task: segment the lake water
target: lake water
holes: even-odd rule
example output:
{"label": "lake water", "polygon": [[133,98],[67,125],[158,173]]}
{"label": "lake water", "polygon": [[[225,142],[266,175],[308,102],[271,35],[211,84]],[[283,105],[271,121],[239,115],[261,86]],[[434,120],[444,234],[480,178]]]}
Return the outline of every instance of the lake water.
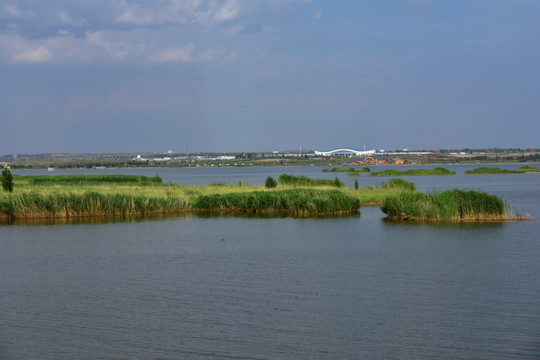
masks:
{"label": "lake water", "polygon": [[[88,223],[54,224],[41,222],[0,225],[0,359],[539,359],[540,355],[540,228],[538,220],[489,224],[429,224],[386,221],[379,208],[362,208],[361,215],[330,218],[256,217],[187,215]],[[540,218],[540,174],[465,176],[462,172],[472,166],[446,166],[459,173],[454,176],[408,177],[422,191],[457,187],[484,190],[510,200],[517,209]],[[221,182],[262,184],[267,176],[278,177],[280,173],[333,178],[316,167],[290,168],[153,169],[85,171],[95,173],[129,173],[154,176],[156,172],[167,182],[190,184]],[[375,186],[386,178],[358,177],[360,186]],[[355,179],[337,174],[351,186]]]}

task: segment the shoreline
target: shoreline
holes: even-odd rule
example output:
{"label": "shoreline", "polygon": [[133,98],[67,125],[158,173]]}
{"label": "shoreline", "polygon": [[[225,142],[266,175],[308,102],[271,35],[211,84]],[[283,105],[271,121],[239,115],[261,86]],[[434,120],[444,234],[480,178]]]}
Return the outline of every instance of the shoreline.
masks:
{"label": "shoreline", "polygon": [[[106,167],[101,169],[81,168],[57,168],[53,171],[47,171],[47,168],[11,168],[12,173],[17,174],[17,172],[30,171],[44,171],[54,175],[58,171],[83,171],[122,170],[128,170],[143,169],[159,171],[161,169],[187,169],[191,170],[198,169],[219,169],[242,168],[276,168],[281,167],[285,168],[300,167],[318,167],[322,168],[335,165],[284,165],[282,166],[241,166],[213,167],[209,166],[193,167],[178,167],[174,166],[154,167]],[[381,165],[373,166],[374,170],[378,167],[389,167],[393,168],[410,167],[446,166],[465,166],[476,165],[474,164],[406,164],[402,165]],[[529,162],[531,163],[499,163],[487,164],[490,165],[516,165],[523,164],[540,165],[540,162],[536,163]],[[360,177],[361,175],[368,176],[369,172],[359,172]],[[531,174],[540,173],[540,172],[529,172],[521,174]],[[335,172],[335,174],[348,174],[345,172]],[[325,172],[325,174],[333,174],[333,172]],[[415,175],[406,175],[410,177]],[[428,175],[431,176],[438,176],[436,175]]]}
{"label": "shoreline", "polygon": [[[200,169],[237,168],[257,168],[300,167],[337,167],[350,168],[350,165],[344,165],[341,160],[340,163],[319,164],[297,163],[291,162],[272,165],[268,165],[268,163],[262,163],[247,165],[237,165],[215,166],[206,165],[200,166],[171,166],[171,164],[167,164],[163,166],[107,166],[97,169],[90,167],[58,167],[58,164],[50,163],[55,166],[42,166],[29,168],[27,167],[20,168],[16,167],[11,168],[12,171],[45,171],[52,167],[56,170],[50,171],[53,173],[58,170],[91,170],[128,169],[150,169],[154,170],[165,169]],[[514,165],[540,165],[540,161],[536,162],[532,161],[526,162],[512,161],[514,162],[491,162],[476,161],[472,162],[446,163],[417,163],[415,164],[407,163],[400,165],[393,164],[383,165],[369,165],[374,168],[385,167],[395,168],[406,167],[451,166],[460,166],[483,165],[489,166]],[[364,165],[359,165],[354,168],[362,169]],[[11,162],[6,164],[12,166],[17,164]],[[327,161],[336,161],[334,158]]]}

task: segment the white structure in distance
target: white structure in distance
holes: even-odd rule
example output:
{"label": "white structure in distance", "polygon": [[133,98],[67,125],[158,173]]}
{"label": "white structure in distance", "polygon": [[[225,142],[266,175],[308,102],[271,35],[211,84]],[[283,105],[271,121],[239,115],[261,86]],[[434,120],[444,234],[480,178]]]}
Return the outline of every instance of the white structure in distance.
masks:
{"label": "white structure in distance", "polygon": [[325,156],[340,155],[344,155],[365,156],[372,155],[376,153],[376,150],[363,150],[363,151],[346,148],[341,148],[337,149],[328,151],[320,151],[314,150],[314,155]]}

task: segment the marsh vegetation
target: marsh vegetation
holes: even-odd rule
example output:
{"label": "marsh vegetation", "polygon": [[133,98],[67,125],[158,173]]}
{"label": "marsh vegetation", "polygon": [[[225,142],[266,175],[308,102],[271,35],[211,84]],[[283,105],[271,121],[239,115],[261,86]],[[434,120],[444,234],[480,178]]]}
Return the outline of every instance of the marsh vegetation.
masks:
{"label": "marsh vegetation", "polygon": [[464,190],[454,189],[441,192],[436,192],[427,194],[416,192],[404,192],[395,197],[387,197],[380,209],[392,219],[422,221],[443,221],[464,222],[487,221],[499,221],[513,219],[524,219],[527,217],[516,213],[509,203],[507,203],[498,197],[494,195],[479,191],[473,190]]}
{"label": "marsh vegetation", "polygon": [[514,170],[508,169],[503,169],[495,167],[481,167],[471,170],[466,171],[463,173],[472,175],[493,174],[511,174],[534,173],[540,173],[540,169],[536,167],[528,166],[523,166],[519,168]]}
{"label": "marsh vegetation", "polygon": [[401,178],[395,178],[385,181],[383,181],[381,185],[383,189],[401,189],[411,191],[416,191],[416,185],[412,182],[407,181]]}
{"label": "marsh vegetation", "polygon": [[336,176],[334,180],[326,179],[314,179],[303,176],[298,177],[293,175],[286,174],[282,174],[278,179],[278,185],[284,185],[298,187],[336,187],[338,188],[345,187],[345,183],[337,178]]}
{"label": "marsh vegetation", "polygon": [[370,176],[414,176],[437,175],[455,175],[456,173],[445,168],[439,167],[431,169],[414,169],[401,171],[395,170],[387,170],[379,172],[371,172]]}
{"label": "marsh vegetation", "polygon": [[189,186],[177,184],[163,184],[160,177],[122,176],[65,175],[61,176],[14,176],[14,191],[10,193],[4,192],[0,194],[0,218],[14,219],[21,218],[63,218],[141,215],[206,211],[273,213],[286,213],[296,215],[312,215],[358,213],[361,206],[379,206],[390,218],[437,221],[464,221],[497,220],[521,217],[511,212],[509,205],[495,196],[475,191],[451,190],[440,193],[426,194],[416,192],[415,184],[399,178],[383,181],[380,187],[358,187],[357,180],[354,187],[348,187],[338,179],[314,179],[284,174],[276,181],[270,178],[262,185],[215,183],[207,185]]}
{"label": "marsh vegetation", "polygon": [[351,168],[347,168],[333,167],[335,168],[327,169],[323,169],[322,172],[328,172],[335,173],[333,172],[348,173],[355,173],[366,172],[370,172],[370,170],[368,167],[360,168],[355,168],[349,167]]}
{"label": "marsh vegetation", "polygon": [[[245,184],[216,183],[207,185],[191,186],[176,184],[163,184],[160,176],[152,177],[116,175],[76,175],[14,176],[15,192],[0,194],[0,218],[42,218],[108,216],[122,216],[140,214],[174,213],[203,210],[264,212],[281,212],[295,214],[322,214],[357,213],[362,203],[362,196],[347,188],[339,179],[329,180],[313,179],[288,175],[281,176],[278,182],[268,178],[264,186]],[[374,197],[368,189],[364,197],[364,201],[382,200],[381,193]]]}

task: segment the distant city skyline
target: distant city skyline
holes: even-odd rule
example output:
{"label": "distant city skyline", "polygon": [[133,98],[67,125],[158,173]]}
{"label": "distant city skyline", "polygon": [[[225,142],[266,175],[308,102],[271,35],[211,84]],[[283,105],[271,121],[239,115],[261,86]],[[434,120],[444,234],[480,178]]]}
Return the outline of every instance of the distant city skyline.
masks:
{"label": "distant city skyline", "polygon": [[256,0],[103,0],[98,2],[18,0],[4,0],[0,6],[0,154],[140,152],[227,152],[298,149],[328,150],[338,148],[399,149],[526,148],[539,145],[540,83],[540,2],[535,0],[396,0],[392,1]]}

